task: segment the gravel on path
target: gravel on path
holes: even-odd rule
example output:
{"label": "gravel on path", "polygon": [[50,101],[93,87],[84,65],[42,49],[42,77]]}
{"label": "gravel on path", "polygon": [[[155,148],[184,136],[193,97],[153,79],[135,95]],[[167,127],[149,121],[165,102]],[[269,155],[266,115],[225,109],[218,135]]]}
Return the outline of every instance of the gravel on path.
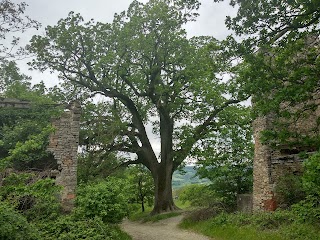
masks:
{"label": "gravel on path", "polygon": [[121,225],[121,228],[131,236],[133,240],[209,240],[210,238],[204,236],[196,233],[181,229],[178,226],[184,215],[179,216],[170,218],[153,223],[149,223],[133,222],[125,219]]}

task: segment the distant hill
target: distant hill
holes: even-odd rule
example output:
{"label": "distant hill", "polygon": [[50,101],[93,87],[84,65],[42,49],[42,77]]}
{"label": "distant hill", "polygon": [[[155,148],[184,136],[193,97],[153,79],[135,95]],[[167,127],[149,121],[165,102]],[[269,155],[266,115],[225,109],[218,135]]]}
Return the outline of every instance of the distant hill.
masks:
{"label": "distant hill", "polygon": [[173,177],[172,184],[173,189],[177,189],[182,187],[186,185],[193,184],[203,183],[207,183],[210,181],[207,179],[199,179],[199,177],[198,176],[194,176],[196,175],[196,171],[193,166],[186,166],[182,169],[185,173],[185,174],[180,171],[176,171],[173,173]]}

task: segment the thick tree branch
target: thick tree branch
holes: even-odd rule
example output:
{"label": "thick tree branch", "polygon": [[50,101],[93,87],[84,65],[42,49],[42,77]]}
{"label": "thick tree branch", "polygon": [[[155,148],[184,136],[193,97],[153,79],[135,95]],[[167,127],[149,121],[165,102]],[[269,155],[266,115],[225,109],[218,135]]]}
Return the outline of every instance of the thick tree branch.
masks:
{"label": "thick tree branch", "polygon": [[193,136],[184,143],[182,144],[184,147],[179,149],[175,151],[174,168],[174,170],[182,163],[189,154],[191,150],[195,143],[199,140],[207,133],[208,129],[208,127],[214,125],[213,121],[218,115],[218,114],[231,105],[234,104],[244,101],[246,99],[230,99],[223,104],[219,107],[215,109],[203,123],[195,127],[193,132]]}

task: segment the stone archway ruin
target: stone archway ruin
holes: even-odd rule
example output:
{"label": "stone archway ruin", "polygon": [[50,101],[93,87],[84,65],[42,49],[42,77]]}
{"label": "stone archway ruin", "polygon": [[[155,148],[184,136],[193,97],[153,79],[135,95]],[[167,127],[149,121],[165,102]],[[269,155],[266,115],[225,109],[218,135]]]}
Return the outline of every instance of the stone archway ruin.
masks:
{"label": "stone archway ruin", "polygon": [[[64,211],[70,211],[73,207],[77,182],[77,156],[79,141],[79,134],[81,110],[80,104],[76,102],[73,102],[66,106],[64,111],[59,118],[52,119],[52,124],[55,130],[49,137],[49,144],[47,151],[51,152],[57,162],[58,168],[51,171],[51,175],[55,177],[57,184],[63,187],[60,198],[62,205]],[[24,101],[16,99],[0,98],[0,107],[7,107],[19,109],[30,108],[32,104],[28,101]]]}

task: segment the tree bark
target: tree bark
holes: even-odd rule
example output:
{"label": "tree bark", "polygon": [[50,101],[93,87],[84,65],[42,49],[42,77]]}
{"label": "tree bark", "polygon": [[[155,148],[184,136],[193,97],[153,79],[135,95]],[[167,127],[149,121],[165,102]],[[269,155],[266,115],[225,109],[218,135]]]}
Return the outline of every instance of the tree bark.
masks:
{"label": "tree bark", "polygon": [[174,204],[172,192],[172,176],[173,172],[172,167],[162,164],[154,174],[153,172],[154,183],[155,187],[155,191],[154,206],[153,210],[150,215],[160,214],[159,213],[172,211],[179,210],[179,208]]}
{"label": "tree bark", "polygon": [[166,212],[171,211],[178,210],[174,203],[172,193],[172,176],[174,167],[173,166],[173,152],[172,145],[173,125],[173,121],[170,117],[169,112],[165,107],[159,107],[160,123],[161,150],[161,162],[151,171],[154,179],[155,191],[155,197],[154,208],[151,214],[158,214],[162,212]]}
{"label": "tree bark", "polygon": [[142,212],[145,212],[144,201],[144,199],[142,199],[141,202],[141,206],[142,210],[141,208]]}

